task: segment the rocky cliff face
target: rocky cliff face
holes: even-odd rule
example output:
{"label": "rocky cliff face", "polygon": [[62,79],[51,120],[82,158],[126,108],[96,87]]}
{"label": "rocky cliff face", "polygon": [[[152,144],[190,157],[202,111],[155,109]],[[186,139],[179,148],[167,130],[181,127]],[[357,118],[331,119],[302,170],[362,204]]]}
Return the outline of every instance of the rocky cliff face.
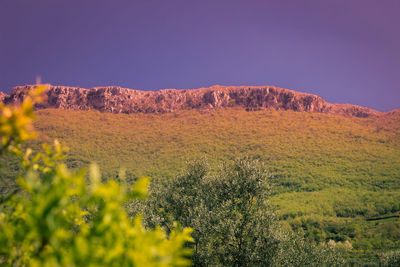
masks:
{"label": "rocky cliff face", "polygon": [[[88,89],[75,87],[49,86],[44,101],[35,107],[40,108],[53,108],[83,110],[98,110],[103,112],[122,113],[163,113],[191,109],[212,109],[228,107],[241,107],[247,110],[255,110],[268,109],[301,111],[339,114],[360,117],[367,117],[380,114],[378,112],[368,108],[353,105],[328,103],[318,96],[270,86],[242,86],[238,87],[220,86],[190,90],[167,89],[158,91],[146,91],[129,89],[118,87],[99,87]],[[34,86],[28,85],[14,88],[9,96],[0,95],[4,103],[19,103]]]}
{"label": "rocky cliff face", "polygon": [[8,95],[0,91],[0,102],[3,102],[6,97],[8,97]]}

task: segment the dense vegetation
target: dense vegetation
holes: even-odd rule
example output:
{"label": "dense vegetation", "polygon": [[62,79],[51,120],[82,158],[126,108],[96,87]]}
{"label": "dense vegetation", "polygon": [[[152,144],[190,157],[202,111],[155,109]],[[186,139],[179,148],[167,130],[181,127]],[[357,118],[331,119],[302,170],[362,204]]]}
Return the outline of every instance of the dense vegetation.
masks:
{"label": "dense vegetation", "polygon": [[[38,110],[38,120],[35,125],[39,131],[40,141],[48,141],[56,138],[70,148],[67,164],[71,167],[81,167],[93,161],[98,162],[106,178],[115,178],[120,168],[125,167],[128,180],[143,176],[149,176],[157,180],[169,181],[180,173],[188,159],[207,157],[213,171],[223,161],[228,162],[240,156],[248,155],[265,163],[267,170],[273,175],[270,205],[278,207],[278,216],[284,219],[283,227],[289,226],[318,242],[351,243],[353,261],[363,260],[374,261],[378,252],[400,249],[400,223],[398,218],[400,207],[400,116],[396,114],[375,118],[356,118],[322,114],[285,111],[259,111],[247,112],[243,110],[228,109],[209,112],[189,111],[171,114],[113,114],[90,111]],[[8,158],[2,176],[9,178],[3,187],[9,187],[18,168]],[[34,148],[37,143],[30,143]]]}

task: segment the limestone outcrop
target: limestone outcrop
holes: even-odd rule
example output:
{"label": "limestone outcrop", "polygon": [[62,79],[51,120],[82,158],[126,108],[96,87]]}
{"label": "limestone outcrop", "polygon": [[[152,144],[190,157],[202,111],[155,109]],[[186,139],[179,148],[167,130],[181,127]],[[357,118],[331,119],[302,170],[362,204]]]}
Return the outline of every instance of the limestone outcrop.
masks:
{"label": "limestone outcrop", "polygon": [[[287,110],[337,114],[360,117],[367,117],[381,114],[379,112],[368,108],[346,104],[332,104],[315,95],[271,86],[213,86],[208,88],[190,89],[166,89],[158,91],[147,91],[130,89],[112,86],[108,87],[98,87],[87,89],[76,87],[55,86],[49,85],[44,101],[36,106],[36,108],[54,108],[80,110],[98,110],[103,112],[122,113],[162,113],[193,109],[208,110],[229,107],[236,107],[243,108],[249,111],[266,109]],[[19,103],[35,85],[13,87],[9,96],[0,95],[0,99],[6,103]]]}

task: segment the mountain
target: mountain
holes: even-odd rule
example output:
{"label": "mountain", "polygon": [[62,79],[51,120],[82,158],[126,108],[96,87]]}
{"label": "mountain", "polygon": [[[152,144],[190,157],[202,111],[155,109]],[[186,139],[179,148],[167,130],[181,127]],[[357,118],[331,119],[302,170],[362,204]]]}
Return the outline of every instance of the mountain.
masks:
{"label": "mountain", "polygon": [[[188,90],[167,89],[158,91],[148,91],[136,90],[118,87],[98,87],[87,89],[76,87],[54,86],[50,85],[44,102],[37,106],[37,108],[52,108],[82,110],[98,110],[103,112],[120,113],[165,113],[183,110],[196,109],[205,110],[229,107],[240,107],[248,110],[259,110],[268,109],[301,111],[336,114],[359,117],[379,116],[380,112],[368,108],[346,104],[332,104],[315,95],[271,86],[217,86]],[[0,95],[5,103],[19,103],[34,85],[27,85],[14,87],[9,96]]]}
{"label": "mountain", "polygon": [[[36,151],[40,149],[40,144],[57,139],[69,148],[66,164],[73,168],[85,167],[92,162],[98,163],[104,179],[115,179],[121,169],[125,169],[127,179],[147,176],[155,180],[169,179],[178,175],[183,171],[188,160],[207,158],[211,169],[238,157],[249,156],[263,161],[272,177],[273,193],[270,201],[278,209],[283,225],[289,226],[320,242],[334,241],[339,242],[350,241],[357,256],[374,258],[378,252],[400,248],[400,220],[395,216],[400,216],[400,109],[385,113],[352,105],[330,104],[317,96],[274,87],[230,87],[216,86],[191,90],[164,90],[153,92],[110,87],[86,89],[73,87],[51,86],[44,103],[39,106],[35,123],[38,139],[30,141],[29,146]],[[1,190],[8,190],[7,186],[14,183],[19,164],[8,158],[0,160]],[[15,87],[9,97],[4,95],[4,103],[18,103],[33,86]]]}

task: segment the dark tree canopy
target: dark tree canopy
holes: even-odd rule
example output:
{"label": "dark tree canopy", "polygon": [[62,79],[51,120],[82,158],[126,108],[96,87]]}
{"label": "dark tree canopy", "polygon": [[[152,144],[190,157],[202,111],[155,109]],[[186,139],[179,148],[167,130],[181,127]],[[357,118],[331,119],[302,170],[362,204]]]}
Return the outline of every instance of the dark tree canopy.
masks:
{"label": "dark tree canopy", "polygon": [[306,264],[311,266],[336,265],[340,263],[338,256],[331,248],[314,244],[294,234],[280,230],[278,219],[269,203],[271,188],[269,181],[270,177],[261,163],[256,160],[244,158],[222,166],[217,172],[210,171],[205,161],[198,161],[189,164],[185,173],[166,183],[153,185],[150,199],[145,208],[146,220],[149,226],[160,225],[168,230],[172,227],[174,221],[179,221],[183,226],[194,228],[194,254],[192,259],[195,266],[298,266],[302,264]]}

